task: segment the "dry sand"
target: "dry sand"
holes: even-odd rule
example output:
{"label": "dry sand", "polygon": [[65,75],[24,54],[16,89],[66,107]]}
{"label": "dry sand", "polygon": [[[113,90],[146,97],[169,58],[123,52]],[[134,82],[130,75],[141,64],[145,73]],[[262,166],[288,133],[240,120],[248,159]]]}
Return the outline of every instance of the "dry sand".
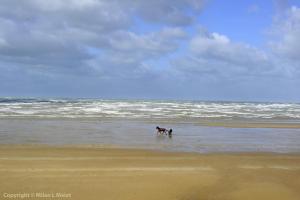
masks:
{"label": "dry sand", "polygon": [[[73,147],[25,146],[13,146],[1,145],[0,150],[0,199],[21,199],[21,193],[24,199],[72,199],[87,200],[91,199],[104,200],[118,199],[123,200],[161,200],[175,199],[184,200],[206,200],[210,199],[231,200],[300,200],[300,154],[270,154],[266,153],[228,154],[203,154],[158,152],[134,149],[106,148],[81,146]],[[60,198],[55,195],[66,195]],[[52,194],[54,197],[45,197]]]}

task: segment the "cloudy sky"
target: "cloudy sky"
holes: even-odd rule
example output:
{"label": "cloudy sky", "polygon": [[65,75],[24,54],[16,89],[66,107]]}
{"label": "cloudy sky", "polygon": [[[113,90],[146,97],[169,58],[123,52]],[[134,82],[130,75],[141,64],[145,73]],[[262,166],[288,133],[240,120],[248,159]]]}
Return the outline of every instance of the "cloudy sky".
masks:
{"label": "cloudy sky", "polygon": [[67,0],[0,0],[0,96],[56,97],[131,98],[223,100],[272,101],[285,101],[300,102],[300,2],[296,0],[245,0],[241,1],[231,0]]}

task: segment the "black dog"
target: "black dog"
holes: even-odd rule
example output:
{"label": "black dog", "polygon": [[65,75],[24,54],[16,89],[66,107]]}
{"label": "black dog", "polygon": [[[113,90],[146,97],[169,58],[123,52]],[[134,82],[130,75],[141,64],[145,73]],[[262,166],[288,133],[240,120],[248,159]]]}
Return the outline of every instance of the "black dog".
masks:
{"label": "black dog", "polygon": [[172,133],[173,131],[174,130],[170,129],[169,130],[165,128],[161,128],[157,126],[156,128],[157,130],[157,135],[162,134],[169,135],[167,136],[172,137]]}
{"label": "black dog", "polygon": [[168,131],[168,135],[171,139],[172,135],[173,130],[171,129]]}

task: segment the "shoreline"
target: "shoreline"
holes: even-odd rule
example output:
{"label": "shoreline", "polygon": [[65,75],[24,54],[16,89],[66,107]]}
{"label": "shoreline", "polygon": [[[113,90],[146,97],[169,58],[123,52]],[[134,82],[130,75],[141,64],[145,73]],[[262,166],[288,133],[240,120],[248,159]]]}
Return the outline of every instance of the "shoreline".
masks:
{"label": "shoreline", "polygon": [[260,119],[245,121],[247,120],[225,120],[219,119],[221,120],[211,119],[176,119],[176,120],[167,118],[147,119],[129,118],[123,119],[125,118],[100,118],[90,117],[92,118],[87,117],[79,118],[57,117],[46,117],[41,117],[0,117],[0,120],[7,121],[16,120],[25,120],[23,121],[29,120],[52,121],[58,121],[62,120],[67,121],[83,121],[106,122],[112,122],[116,121],[131,122],[155,123],[158,124],[187,124],[199,126],[210,127],[238,128],[260,128],[283,129],[300,129],[300,121],[282,120],[275,121],[269,120],[260,120]]}
{"label": "shoreline", "polygon": [[0,150],[11,149],[25,149],[23,150],[30,149],[59,149],[63,150],[74,149],[97,150],[106,150],[129,151],[134,151],[154,153],[178,154],[197,155],[201,156],[202,155],[231,155],[247,156],[248,155],[270,155],[277,156],[282,155],[300,156],[300,152],[286,152],[264,151],[204,151],[206,152],[192,151],[177,150],[167,149],[143,148],[140,146],[132,146],[122,145],[124,146],[109,144],[46,144],[34,143],[14,144],[16,143],[10,144],[0,144]]}
{"label": "shoreline", "polygon": [[[300,198],[300,154],[256,153],[212,153],[204,154],[200,153],[170,152],[110,147],[81,146],[17,145],[0,145],[0,199],[8,199],[4,195],[23,193],[30,194],[40,193],[32,199],[41,199],[43,195],[60,193],[69,197],[63,199],[139,199],[152,200],[191,199],[243,200],[252,199],[263,200],[267,199],[278,200],[295,200]],[[51,199],[61,199],[55,196]]]}
{"label": "shoreline", "polygon": [[249,123],[236,123],[218,122],[207,122],[200,125],[211,127],[215,127],[234,128],[259,128],[282,129],[300,129],[300,124],[298,123],[261,123],[257,122]]}

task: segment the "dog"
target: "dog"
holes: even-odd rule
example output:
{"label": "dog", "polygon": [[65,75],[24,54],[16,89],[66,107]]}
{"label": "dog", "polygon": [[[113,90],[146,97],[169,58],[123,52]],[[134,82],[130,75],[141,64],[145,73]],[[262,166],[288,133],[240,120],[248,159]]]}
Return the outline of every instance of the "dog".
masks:
{"label": "dog", "polygon": [[169,138],[173,137],[172,136],[172,134],[173,130],[171,129],[169,129],[168,134]]}
{"label": "dog", "polygon": [[167,129],[165,128],[161,128],[157,126],[156,128],[157,132],[157,134],[166,134],[167,133]]}
{"label": "dog", "polygon": [[171,129],[167,130],[169,129],[158,127],[157,125],[156,129],[157,131],[157,135],[159,135],[164,134],[170,136],[168,137],[172,137],[172,134],[173,130]]}

